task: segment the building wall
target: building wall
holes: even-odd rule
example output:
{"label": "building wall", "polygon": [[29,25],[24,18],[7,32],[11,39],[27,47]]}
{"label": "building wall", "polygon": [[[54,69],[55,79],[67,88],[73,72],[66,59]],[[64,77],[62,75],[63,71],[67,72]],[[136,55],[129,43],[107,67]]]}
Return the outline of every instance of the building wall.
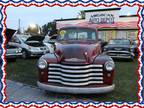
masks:
{"label": "building wall", "polygon": [[84,22],[86,20],[84,19],[81,19],[77,20],[68,20],[60,21],[56,21],[56,26],[58,30],[61,26],[65,25],[69,25],[67,24],[72,25],[73,25]]}
{"label": "building wall", "polygon": [[119,20],[117,21],[122,22],[127,22],[134,21],[138,21],[138,17],[136,16],[134,17],[119,17]]}
{"label": "building wall", "polygon": [[107,11],[102,11],[88,12],[85,13],[85,20],[91,22],[99,24],[100,23],[114,23],[118,21],[119,17],[119,10],[111,10]]}
{"label": "building wall", "polygon": [[132,40],[137,39],[137,36],[138,30],[103,30],[101,31],[102,30],[98,31],[99,38],[107,42],[111,39],[120,38],[124,38]]}
{"label": "building wall", "polygon": [[[73,25],[87,21],[92,21],[92,23],[103,24],[104,23],[109,23],[111,24],[110,20],[107,21],[107,19],[111,18],[112,16],[114,20],[114,24],[116,22],[125,22],[138,21],[138,17],[136,16],[119,16],[119,10],[111,10],[107,11],[107,10],[105,11],[99,11],[85,12],[85,19],[71,20],[73,19],[69,20],[65,20],[59,21],[56,22],[57,26],[57,28],[60,28],[61,25]],[[124,38],[133,39],[137,39],[138,28],[135,28],[135,30],[133,30],[129,28],[127,28],[123,29],[125,28],[118,29],[113,28],[109,29],[105,29],[107,30],[99,29],[98,35],[99,33],[99,38],[104,40],[107,41],[110,39],[117,38]]]}
{"label": "building wall", "polygon": [[98,31],[99,39],[101,39],[107,42],[108,41],[111,39],[113,39],[117,37],[116,34],[117,31],[115,30],[105,30],[101,31]]}
{"label": "building wall", "polygon": [[126,38],[131,40],[136,39],[137,39],[138,30],[118,30],[117,33],[117,37],[120,38]]}

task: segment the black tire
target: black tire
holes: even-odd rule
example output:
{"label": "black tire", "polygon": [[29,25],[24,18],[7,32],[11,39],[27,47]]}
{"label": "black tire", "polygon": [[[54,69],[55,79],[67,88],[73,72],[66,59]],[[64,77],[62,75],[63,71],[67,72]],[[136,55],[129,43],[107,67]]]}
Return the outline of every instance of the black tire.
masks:
{"label": "black tire", "polygon": [[27,58],[27,53],[24,49],[22,52],[22,58],[25,59]]}
{"label": "black tire", "polygon": [[8,61],[6,62],[16,62],[16,58],[10,58],[6,60]]}

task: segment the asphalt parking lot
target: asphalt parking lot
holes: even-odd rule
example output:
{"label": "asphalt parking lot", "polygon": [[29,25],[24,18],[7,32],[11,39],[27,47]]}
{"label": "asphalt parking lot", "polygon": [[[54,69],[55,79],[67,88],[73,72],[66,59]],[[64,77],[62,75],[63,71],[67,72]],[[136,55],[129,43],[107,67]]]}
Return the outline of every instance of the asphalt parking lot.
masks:
{"label": "asphalt parking lot", "polygon": [[45,91],[38,88],[36,84],[37,78],[37,69],[36,67],[37,59],[33,58],[35,59],[27,59],[25,60],[21,59],[17,59],[16,62],[8,62],[6,71],[7,71],[8,86],[7,87],[8,101],[65,101],[70,100],[89,101],[91,100],[96,101],[132,101],[136,102],[138,100],[137,97],[137,73],[136,71],[138,67],[138,64],[136,58],[133,62],[129,61],[116,61],[116,70],[114,82],[116,85],[116,87],[114,91],[110,93],[105,94],[101,94],[97,95],[96,94],[86,95],[82,95],[62,94],[49,92],[45,92]]}
{"label": "asphalt parking lot", "polygon": [[7,101],[19,102],[22,101],[29,102],[33,101],[37,102],[50,101],[88,101],[92,100],[94,101],[96,100],[91,98],[96,97],[94,98],[99,97],[100,97],[100,96],[104,98],[106,95],[107,94],[95,95],[94,94],[88,95],[80,95],[64,94],[54,93],[45,91],[37,87],[28,85],[26,84],[21,83],[12,81],[11,80],[7,80],[7,87],[6,91],[7,95]]}

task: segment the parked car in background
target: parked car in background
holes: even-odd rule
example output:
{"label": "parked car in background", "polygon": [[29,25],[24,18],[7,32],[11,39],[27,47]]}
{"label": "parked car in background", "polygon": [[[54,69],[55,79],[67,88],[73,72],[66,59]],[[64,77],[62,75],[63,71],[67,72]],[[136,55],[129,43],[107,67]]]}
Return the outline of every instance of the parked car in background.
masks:
{"label": "parked car in background", "polygon": [[8,28],[7,27],[5,32],[6,38],[6,44],[8,44],[8,43],[11,39],[17,32],[16,30]]}
{"label": "parked car in background", "polygon": [[111,40],[107,43],[109,44],[104,47],[104,51],[105,53],[113,58],[120,58],[129,59],[133,60],[134,58],[134,51],[132,47],[131,48],[131,44],[130,40],[126,39],[113,39]]}
{"label": "parked car in background", "polygon": [[49,52],[52,53],[54,52],[54,46],[52,42],[51,44],[51,37],[47,36],[46,35],[43,41],[44,45],[45,45],[49,48]]}
{"label": "parked car in background", "polygon": [[[9,42],[14,35],[14,33],[15,35],[17,31],[13,29],[7,28],[5,33],[7,37],[5,38],[7,38],[6,43],[6,56],[7,60],[14,60],[19,57],[21,57],[22,53],[22,49],[20,47],[13,45],[9,44],[11,43]],[[0,49],[1,55],[2,53],[2,49]]]}
{"label": "parked car in background", "polygon": [[138,40],[133,40],[132,43],[132,48],[135,55],[136,56],[138,56]]}
{"label": "parked car in background", "polygon": [[40,88],[50,91],[55,92],[67,93],[78,94],[82,94],[101,93],[105,93],[109,92],[113,90],[115,86],[113,83],[114,74],[115,70],[115,64],[111,57],[108,56],[103,54],[101,50],[101,43],[98,39],[98,37],[97,30],[93,28],[87,27],[64,27],[66,28],[61,28],[58,33],[57,41],[55,43],[55,52],[53,53],[49,53],[42,56],[38,61],[37,65],[39,73],[39,80],[37,83]]}
{"label": "parked car in background", "polygon": [[15,59],[22,56],[22,48],[12,45],[8,44],[6,46],[6,58],[9,59]]}
{"label": "parked car in background", "polygon": [[38,57],[44,54],[49,52],[49,50],[43,43],[43,41],[44,37],[40,36],[36,36],[22,35],[15,35],[14,39],[13,37],[13,42],[11,44],[15,45],[22,48],[22,57],[25,58],[34,56]]}

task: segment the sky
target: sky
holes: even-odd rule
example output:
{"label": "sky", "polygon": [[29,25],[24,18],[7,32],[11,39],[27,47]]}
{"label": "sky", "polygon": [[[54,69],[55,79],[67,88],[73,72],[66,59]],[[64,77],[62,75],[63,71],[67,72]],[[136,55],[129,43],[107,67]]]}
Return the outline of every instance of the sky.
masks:
{"label": "sky", "polygon": [[[27,29],[28,25],[33,24],[39,24],[37,25],[41,26],[47,23],[56,19],[59,19],[64,18],[62,19],[71,18],[76,18],[81,10],[90,10],[92,9],[107,8],[103,6],[99,7],[92,7],[94,6],[84,7],[80,6],[76,7],[72,7],[68,6],[64,7],[57,7],[59,6],[51,7],[46,6],[40,7],[33,6],[27,7],[21,6],[17,7],[9,6],[6,10],[7,17],[6,22],[8,28],[17,29],[18,29],[18,21],[20,18],[21,25],[21,29]],[[129,14],[134,15],[137,13],[138,9],[138,7],[136,6],[133,7],[123,6],[120,11],[120,15],[125,15]],[[113,8],[115,7],[111,7],[109,8]]]}

